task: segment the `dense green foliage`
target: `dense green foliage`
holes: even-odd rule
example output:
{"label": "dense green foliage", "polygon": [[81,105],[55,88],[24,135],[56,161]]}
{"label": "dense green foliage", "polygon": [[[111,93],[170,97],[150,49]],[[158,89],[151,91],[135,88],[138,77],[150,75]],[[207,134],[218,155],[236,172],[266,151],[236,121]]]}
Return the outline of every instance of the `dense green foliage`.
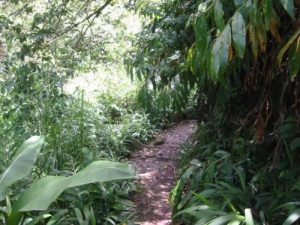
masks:
{"label": "dense green foliage", "polygon": [[[27,190],[21,194],[16,202],[12,206],[7,195],[10,186],[17,181],[20,180],[30,173],[31,168],[35,162],[44,142],[44,138],[38,136],[34,136],[24,142],[22,146],[18,149],[14,160],[10,166],[3,173],[0,180],[0,201],[7,199],[7,207],[5,213],[5,224],[10,225],[18,225],[23,219],[23,213],[38,210],[47,210],[51,203],[55,201],[63,191],[67,189],[97,182],[103,182],[134,178],[135,172],[130,166],[120,163],[105,161],[95,161],[79,172],[71,176],[47,176],[40,179]],[[29,224],[36,224],[47,217],[52,219],[48,222],[57,223],[62,218],[56,217],[51,218],[52,214],[45,213],[33,219]],[[89,212],[89,217],[85,219],[84,223],[89,223],[96,224],[96,220],[92,207]],[[80,212],[78,208],[75,208],[78,212]]]}
{"label": "dense green foliage", "polygon": [[[133,1],[91,0],[79,1],[12,0],[0,2],[0,163],[0,223],[16,224],[22,219],[22,224],[125,224],[132,215],[132,204],[127,198],[136,185],[130,180],[104,183],[99,177],[87,176],[90,180],[76,180],[97,164],[92,161],[109,160],[109,165],[119,165],[141,143],[150,139],[156,126],[163,127],[171,120],[196,115],[199,120],[199,129],[192,144],[184,147],[179,162],[178,180],[171,195],[174,222],[188,224],[299,224],[300,212],[299,150],[300,146],[299,121],[300,97],[300,31],[299,0],[205,0]],[[46,207],[30,208],[40,194],[32,195],[35,190],[50,183],[60,187],[58,192],[49,197]],[[34,135],[45,137],[45,144],[30,148],[33,152],[29,161],[18,161],[23,152],[18,149],[24,141]],[[97,71],[92,78],[95,91],[92,95],[79,89],[74,92],[66,91],[73,82],[86,83],[82,78],[92,70]],[[123,60],[133,79],[138,78],[135,87],[130,87],[123,72]],[[143,22],[142,30],[134,36],[138,29],[132,9],[140,14]],[[111,73],[109,78],[96,82],[97,73]],[[15,204],[31,206],[23,213],[21,207],[14,209]],[[15,174],[17,166],[25,164],[24,171]],[[132,40],[134,46],[127,51]]]}
{"label": "dense green foliage", "polygon": [[[19,153],[18,149],[25,140],[34,135],[45,136],[45,142],[32,169],[28,168],[28,175],[14,183],[1,183],[1,187],[10,188],[8,192],[1,192],[0,205],[0,224],[5,224],[9,218],[21,219],[24,224],[123,224],[133,215],[132,204],[128,199],[130,192],[136,189],[133,180],[69,186],[62,180],[69,180],[89,168],[92,162],[97,160],[123,161],[140,143],[150,139],[154,130],[148,116],[135,104],[136,88],[129,88],[126,82],[117,82],[121,80],[129,80],[121,71],[122,58],[133,35],[126,23],[134,19],[124,2],[116,3],[111,1],[25,1],[1,1],[0,22],[0,137],[0,175],[6,170],[16,158]],[[92,69],[96,71],[92,78],[97,86],[91,101],[88,86],[69,93],[68,86],[74,77],[81,77]],[[21,218],[19,212],[11,211],[11,207],[20,202],[31,204],[29,200],[43,200],[47,195],[50,200],[50,207],[35,208],[35,211],[25,210]],[[38,190],[41,185],[54,185],[56,191],[59,186],[61,191],[55,193],[55,197],[50,198],[50,190],[41,194]],[[92,168],[99,177],[86,183],[100,181],[110,172],[111,167],[100,172]],[[117,77],[114,82],[110,81],[112,77]],[[86,179],[94,177],[87,174]],[[100,82],[95,82],[101,76]],[[102,69],[97,68],[100,63]],[[10,224],[17,224],[15,220]],[[109,90],[98,91],[105,88]],[[26,163],[26,158],[21,163]],[[128,178],[133,176],[122,176]]]}
{"label": "dense green foliage", "polygon": [[149,18],[149,22],[145,25],[136,42],[137,52],[130,55],[129,71],[145,82],[143,93],[163,93],[166,89],[171,93],[170,98],[175,110],[185,107],[188,99],[195,88],[197,93],[197,112],[200,125],[195,139],[196,145],[186,148],[180,160],[180,176],[172,195],[173,209],[173,220],[189,224],[291,224],[299,219],[299,154],[300,141],[299,124],[300,92],[299,59],[300,53],[299,10],[300,2],[292,0],[202,0],[194,1],[172,0],[154,4],[150,2],[140,6],[139,12]]}

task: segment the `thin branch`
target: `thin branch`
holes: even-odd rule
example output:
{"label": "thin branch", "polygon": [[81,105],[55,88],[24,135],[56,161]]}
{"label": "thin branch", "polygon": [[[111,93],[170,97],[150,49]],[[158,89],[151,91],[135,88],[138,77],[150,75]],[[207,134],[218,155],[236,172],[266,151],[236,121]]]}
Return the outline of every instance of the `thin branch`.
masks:
{"label": "thin branch", "polygon": [[86,34],[88,30],[94,23],[94,21],[97,17],[98,16],[94,16],[92,19],[91,23],[90,21],[89,23],[84,31],[82,32],[81,33],[79,38],[75,45],[75,49],[77,49],[79,45],[81,40],[83,39]]}
{"label": "thin branch", "polygon": [[95,18],[93,20],[98,17],[101,13],[112,1],[113,0],[107,0],[102,6],[92,13],[90,14],[82,20],[79,22],[73,24],[68,27],[67,26],[61,34],[58,35],[60,36],[79,26],[81,24],[93,17]]}

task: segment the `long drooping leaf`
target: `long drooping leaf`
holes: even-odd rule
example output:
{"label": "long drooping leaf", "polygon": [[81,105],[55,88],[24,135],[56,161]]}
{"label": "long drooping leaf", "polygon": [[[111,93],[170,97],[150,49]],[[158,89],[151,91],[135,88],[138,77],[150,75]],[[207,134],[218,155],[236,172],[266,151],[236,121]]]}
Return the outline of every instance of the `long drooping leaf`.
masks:
{"label": "long drooping leaf", "polygon": [[220,0],[216,0],[214,10],[214,14],[215,18],[216,26],[219,30],[223,30],[223,29],[225,25],[224,19],[223,16],[224,18],[224,13],[222,4]]}
{"label": "long drooping leaf", "polygon": [[258,56],[258,44],[256,36],[256,33],[254,24],[250,23],[249,26],[249,37],[251,44],[252,52],[255,58],[256,60]]}
{"label": "long drooping leaf", "polygon": [[300,209],[297,209],[293,211],[284,222],[283,225],[291,225],[300,218]]}
{"label": "long drooping leaf", "polygon": [[243,58],[245,49],[246,41],[246,29],[244,20],[240,12],[237,11],[234,15],[232,19],[232,24],[231,22],[232,30],[232,37],[234,42],[234,46],[238,56],[241,58]]}
{"label": "long drooping leaf", "polygon": [[291,49],[289,56],[289,63],[290,75],[292,80],[297,76],[298,72],[300,69],[300,38],[298,37],[297,41],[296,46]]}
{"label": "long drooping leaf", "polygon": [[238,220],[243,221],[244,217],[236,214],[230,214],[222,216],[221,216],[215,219],[208,223],[206,224],[209,225],[221,225],[231,223],[229,222]]}
{"label": "long drooping leaf", "polygon": [[198,54],[200,61],[199,65],[200,63],[201,70],[205,70],[207,58],[207,56],[208,50],[207,52],[209,40],[208,36],[207,23],[204,17],[203,16],[198,18],[197,18],[195,26],[195,34],[196,42],[195,47],[196,45],[196,54]]}
{"label": "long drooping leaf", "polygon": [[211,76],[214,80],[218,80],[219,76],[220,73],[224,71],[228,62],[228,58],[229,48],[231,44],[231,30],[229,25],[227,25],[221,34],[214,43],[211,55],[210,70],[211,68]]}
{"label": "long drooping leaf", "polygon": [[278,59],[279,66],[281,64],[283,56],[287,50],[291,47],[295,40],[299,37],[300,33],[300,28],[298,28],[295,32],[289,39],[282,49],[279,51],[277,59]]}
{"label": "long drooping leaf", "polygon": [[272,18],[273,4],[273,0],[265,0],[263,3],[263,10],[265,23],[266,29],[269,29],[271,24]]}
{"label": "long drooping leaf", "polygon": [[188,214],[193,215],[198,217],[202,217],[209,214],[210,215],[215,215],[215,217],[219,216],[223,216],[227,214],[226,213],[222,211],[217,211],[210,208],[209,206],[205,205],[200,205],[198,206],[194,206],[187,208],[183,210],[182,210],[176,214],[175,214],[173,218],[175,218],[179,216],[184,214]]}
{"label": "long drooping leaf", "polygon": [[294,4],[294,0],[280,0],[280,1],[282,5],[289,15],[293,18],[295,18],[295,11]]}
{"label": "long drooping leaf", "polygon": [[24,142],[17,152],[17,156],[15,158],[13,162],[5,171],[2,175],[0,179],[0,201],[4,199],[8,189],[10,185],[14,183],[14,182],[23,178],[27,175],[29,174],[33,165],[34,164],[43,144],[44,140],[44,138],[39,136],[33,136]]}
{"label": "long drooping leaf", "polygon": [[130,166],[126,164],[114,162],[104,161],[97,161],[92,163],[84,169],[77,174],[69,177],[55,176],[48,176],[41,179],[34,184],[27,190],[23,193],[16,203],[14,207],[14,211],[23,211],[42,210],[46,210],[53,201],[66,189],[72,187],[98,182],[104,182],[123,179],[129,179],[134,178],[135,174],[134,169]]}

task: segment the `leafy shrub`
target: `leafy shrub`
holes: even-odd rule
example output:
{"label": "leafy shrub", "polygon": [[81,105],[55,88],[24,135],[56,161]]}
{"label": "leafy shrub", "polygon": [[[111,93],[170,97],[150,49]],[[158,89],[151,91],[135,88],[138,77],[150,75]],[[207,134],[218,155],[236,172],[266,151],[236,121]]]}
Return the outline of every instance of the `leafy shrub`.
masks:
{"label": "leafy shrub", "polygon": [[[106,161],[95,161],[82,170],[77,173],[67,177],[63,176],[49,176],[43,177],[35,183],[18,197],[16,201],[12,204],[8,194],[7,196],[8,189],[12,184],[26,176],[30,171],[42,147],[44,138],[36,136],[27,140],[18,150],[14,160],[2,175],[0,181],[0,201],[4,200],[6,196],[7,204],[4,216],[5,224],[12,225],[17,225],[25,220],[25,224],[29,224],[29,218],[25,219],[24,212],[28,212],[37,210],[42,211],[47,210],[51,203],[66,189],[84,185],[91,183],[133,178],[134,176],[134,170],[125,164]],[[30,223],[31,224],[40,222],[40,220],[51,218],[51,214],[47,213],[42,216],[35,217]],[[93,224],[96,224],[96,219],[94,214],[92,218],[87,217],[88,220],[91,219]],[[52,223],[54,223],[57,218],[52,218]],[[76,213],[80,212],[78,208],[75,208]]]}
{"label": "leafy shrub", "polygon": [[224,135],[222,127],[229,127],[228,121],[223,126],[219,123],[223,120],[220,118],[200,126],[196,136],[197,143],[193,146],[192,145],[184,147],[180,161],[181,175],[172,193],[171,197],[173,205],[173,219],[184,221],[185,224],[244,224],[291,224],[299,219],[298,210],[299,205],[298,202],[300,197],[298,188],[299,178],[299,168],[294,165],[297,160],[297,154],[289,150],[296,145],[298,133],[292,118],[288,119],[281,127],[280,135],[287,144],[282,145],[286,152],[286,157],[281,160],[276,168],[271,168],[272,164],[267,164],[260,159],[262,153],[259,145],[244,137],[235,136],[231,133]]}

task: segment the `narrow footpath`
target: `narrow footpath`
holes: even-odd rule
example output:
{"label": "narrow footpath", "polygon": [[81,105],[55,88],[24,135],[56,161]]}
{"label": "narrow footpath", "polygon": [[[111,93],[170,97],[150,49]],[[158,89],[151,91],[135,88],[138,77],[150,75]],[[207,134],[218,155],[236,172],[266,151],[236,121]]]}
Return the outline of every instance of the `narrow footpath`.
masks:
{"label": "narrow footpath", "polygon": [[171,209],[168,201],[170,192],[175,184],[175,178],[176,174],[175,163],[176,158],[179,152],[180,145],[186,142],[191,135],[195,132],[197,126],[195,121],[183,121],[175,126],[164,131],[162,134],[164,138],[164,142],[160,145],[154,146],[149,145],[144,147],[135,153],[130,161],[134,165],[137,170],[138,178],[138,182],[142,190],[133,197],[134,202],[138,213],[135,224],[140,225],[171,225]]}

